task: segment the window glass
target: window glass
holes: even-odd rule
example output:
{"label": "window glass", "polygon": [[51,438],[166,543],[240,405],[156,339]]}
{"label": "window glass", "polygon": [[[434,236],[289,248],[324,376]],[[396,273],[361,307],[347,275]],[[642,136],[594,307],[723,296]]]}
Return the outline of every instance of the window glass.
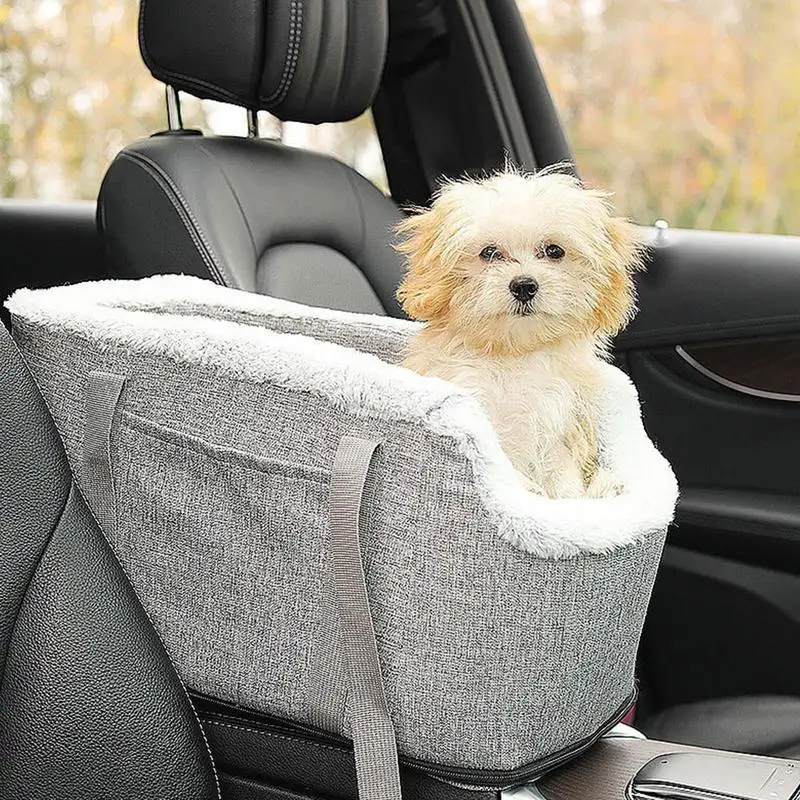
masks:
{"label": "window glass", "polygon": [[[49,200],[94,199],[108,164],[123,145],[165,127],[164,87],[151,77],[140,59],[136,34],[138,3],[133,0],[0,0],[0,196]],[[380,150],[369,113],[349,123],[314,126],[289,123],[282,128],[285,143],[327,152],[353,166],[385,191],[386,182]],[[244,110],[197,100],[182,94],[183,124],[212,133],[244,134],[247,128]],[[262,114],[264,135],[275,135],[279,128],[277,121]]]}
{"label": "window glass", "polygon": [[518,2],[572,145],[582,177],[615,192],[617,205],[639,222],[650,223],[660,217],[677,226],[716,229],[800,234],[800,54],[800,0],[522,0]]}

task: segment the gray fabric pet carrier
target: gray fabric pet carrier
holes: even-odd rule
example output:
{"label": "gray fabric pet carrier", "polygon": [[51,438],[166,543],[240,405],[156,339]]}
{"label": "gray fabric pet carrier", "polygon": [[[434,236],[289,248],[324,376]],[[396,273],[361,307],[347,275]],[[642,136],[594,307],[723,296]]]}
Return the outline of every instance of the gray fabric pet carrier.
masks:
{"label": "gray fabric pet carrier", "polygon": [[421,766],[435,776],[463,784],[496,788],[534,777],[581,751],[623,716],[633,700],[635,658],[643,620],[677,490],[673,474],[644,433],[635,391],[623,373],[608,365],[605,413],[598,426],[602,463],[618,475],[626,492],[609,499],[551,500],[523,489],[479,404],[460,387],[398,367],[414,323],[317,309],[231,290],[189,277],[167,276],[131,282],[106,282],[16,293],[9,302],[15,337],[52,410],[78,480],[188,686],[200,693],[354,741],[361,798],[398,798],[397,759]]}

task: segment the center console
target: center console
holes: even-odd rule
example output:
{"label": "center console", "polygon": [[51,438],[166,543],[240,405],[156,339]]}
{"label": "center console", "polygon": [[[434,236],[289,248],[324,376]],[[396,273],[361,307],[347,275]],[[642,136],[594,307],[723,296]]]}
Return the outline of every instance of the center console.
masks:
{"label": "center console", "polygon": [[[544,777],[533,787],[519,790],[519,794],[505,793],[502,800],[614,800],[647,800],[661,798],[665,800],[712,800],[793,800],[800,795],[800,764],[785,759],[737,754],[633,737],[609,736],[600,741],[586,754],[572,763]],[[636,784],[631,788],[631,783],[636,775]],[[688,758],[684,754],[703,757]]]}

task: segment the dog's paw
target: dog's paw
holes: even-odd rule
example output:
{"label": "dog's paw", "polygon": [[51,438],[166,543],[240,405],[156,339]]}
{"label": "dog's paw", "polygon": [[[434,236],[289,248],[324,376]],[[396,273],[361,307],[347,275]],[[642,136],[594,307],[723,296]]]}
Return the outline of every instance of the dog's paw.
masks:
{"label": "dog's paw", "polygon": [[599,469],[592,478],[586,490],[586,496],[592,498],[605,498],[617,496],[624,492],[624,487],[620,481],[610,472],[603,469]]}

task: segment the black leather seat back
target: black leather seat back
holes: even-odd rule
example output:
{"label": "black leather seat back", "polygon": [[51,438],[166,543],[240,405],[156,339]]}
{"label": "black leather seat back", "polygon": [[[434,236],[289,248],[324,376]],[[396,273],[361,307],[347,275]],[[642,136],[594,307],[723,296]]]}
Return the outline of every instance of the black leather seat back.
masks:
{"label": "black leather seat back", "polygon": [[264,0],[260,2],[205,0],[140,0],[139,44],[143,59],[155,78],[199,97],[230,103],[246,108],[267,110],[281,119],[313,123],[343,121],[359,115],[372,101],[379,85],[388,41],[388,10],[386,0]]}
{"label": "black leather seat back", "polygon": [[362,176],[331,158],[266,141],[229,137],[162,137],[139,141],[119,154],[104,180],[99,203],[99,223],[108,249],[126,278],[177,272],[207,277],[225,285],[320,306],[376,313],[402,314],[394,293],[403,267],[400,258],[391,246],[392,230],[401,217],[396,207]]}
{"label": "black leather seat back", "polygon": [[[186,134],[159,135],[126,147],[113,162],[101,187],[97,221],[108,253],[121,278],[183,271],[231,286],[319,306],[402,316],[394,291],[403,274],[403,259],[391,248],[392,230],[401,217],[395,204],[355,171],[331,158],[263,140],[205,136]],[[278,0],[257,4],[238,2],[221,4],[208,0],[162,0],[141,3],[140,47],[154,76],[200,96],[224,100],[252,109],[267,109],[283,119],[326,123],[356,116],[369,106],[379,84],[387,42],[386,0],[322,0],[312,3]]]}
{"label": "black leather seat back", "polygon": [[162,645],[116,559],[74,484],[62,446],[43,400],[5,329],[0,326],[0,799],[5,800],[69,800],[169,798],[173,800],[203,800],[220,797],[216,777],[205,739],[184,689]]}

